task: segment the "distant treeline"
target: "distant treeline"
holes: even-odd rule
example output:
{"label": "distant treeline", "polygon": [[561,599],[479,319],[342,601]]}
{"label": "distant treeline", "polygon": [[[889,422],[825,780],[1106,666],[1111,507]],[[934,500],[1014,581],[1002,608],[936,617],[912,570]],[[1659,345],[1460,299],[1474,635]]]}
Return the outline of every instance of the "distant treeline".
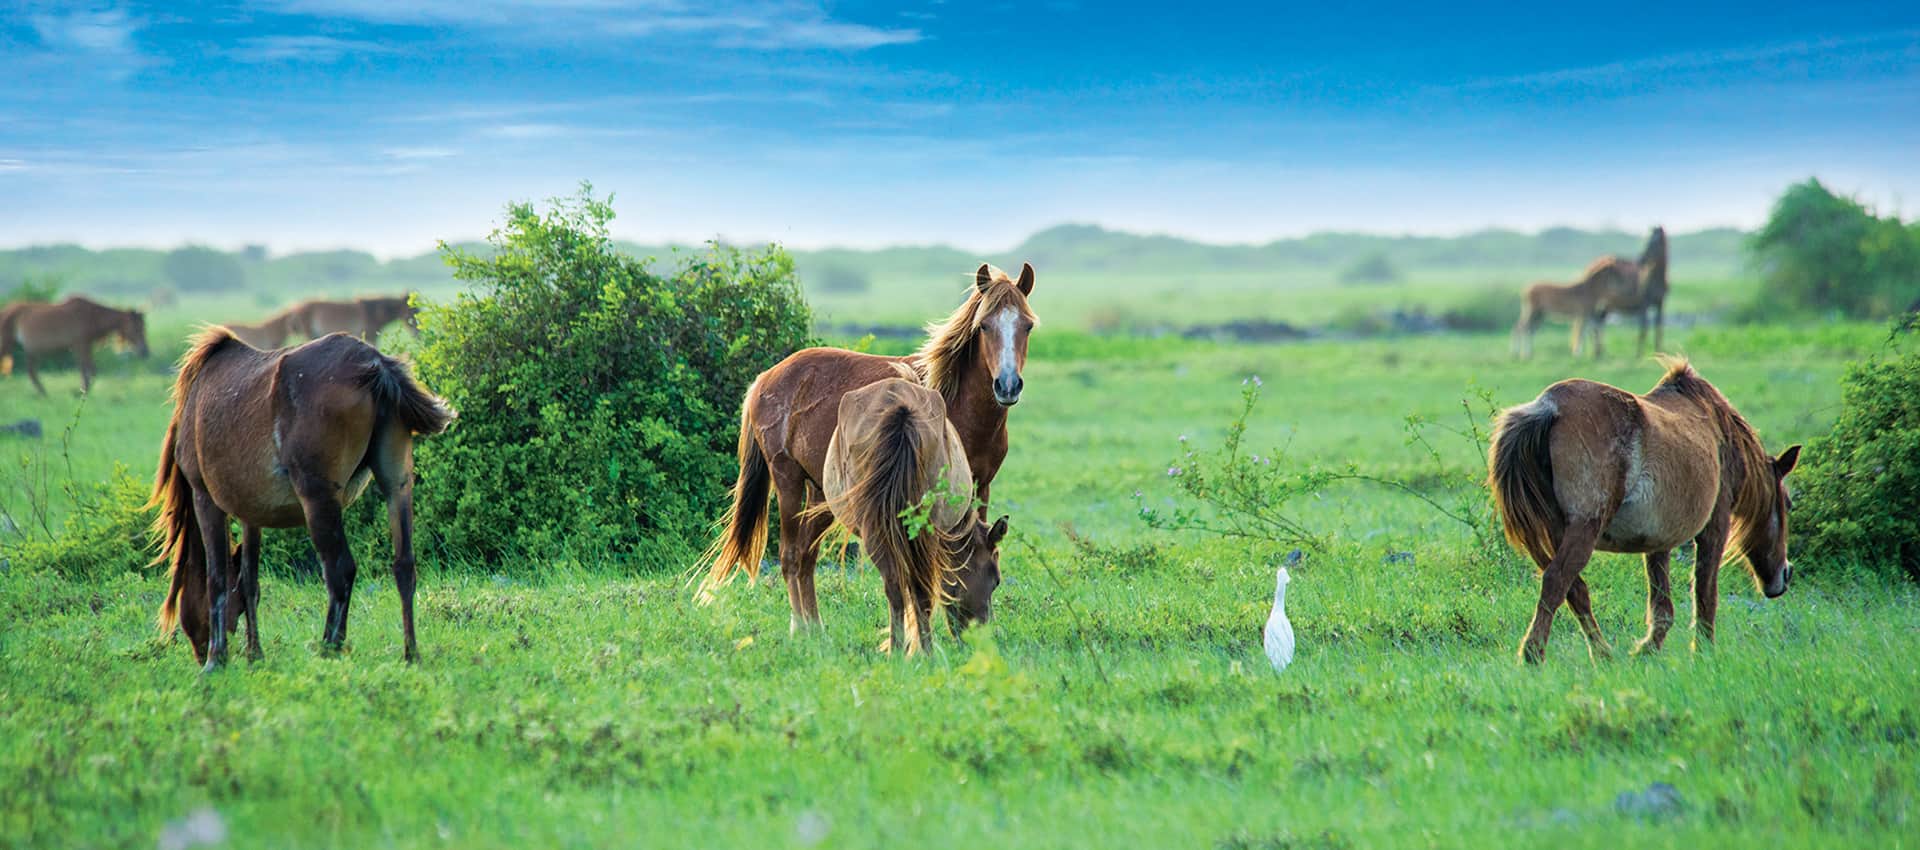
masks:
{"label": "distant treeline", "polygon": [[[1335,232],[1257,244],[1209,244],[1169,236],[1130,234],[1089,225],[1062,225],[1042,231],[1002,254],[1056,270],[1146,272],[1262,271],[1283,268],[1379,269],[1382,276],[1433,268],[1565,268],[1569,278],[1602,253],[1636,254],[1646,233],[1555,228],[1531,234],[1495,229],[1457,237],[1384,236]],[[291,296],[325,291],[421,288],[449,283],[451,276],[437,250],[385,262],[364,251],[342,250],[274,255],[258,245],[233,252],[192,245],[172,250],[116,249],[96,251],[73,245],[51,245],[0,251],[0,293],[27,281],[57,279],[62,289],[143,297],[163,289],[178,294],[245,290]],[[791,252],[808,287],[826,291],[864,290],[872,277],[959,275],[982,260],[979,254],[945,246],[907,246],[870,250],[830,249]],[[1672,253],[1690,263],[1724,269],[1741,265],[1748,235],[1731,228],[1674,235]],[[620,243],[630,253],[667,259],[674,247]],[[485,251],[484,245],[461,245],[465,249]]]}

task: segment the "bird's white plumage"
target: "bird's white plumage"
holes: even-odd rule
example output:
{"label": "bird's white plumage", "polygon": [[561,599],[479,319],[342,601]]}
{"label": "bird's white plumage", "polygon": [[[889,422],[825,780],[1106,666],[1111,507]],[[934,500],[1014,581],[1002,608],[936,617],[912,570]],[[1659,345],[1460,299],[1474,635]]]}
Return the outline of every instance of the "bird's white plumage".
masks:
{"label": "bird's white plumage", "polygon": [[1294,632],[1284,608],[1286,590],[1290,577],[1287,568],[1283,566],[1277,572],[1273,606],[1265,627],[1264,636],[1264,646],[1265,652],[1276,672],[1284,670],[1293,660],[1295,645]]}

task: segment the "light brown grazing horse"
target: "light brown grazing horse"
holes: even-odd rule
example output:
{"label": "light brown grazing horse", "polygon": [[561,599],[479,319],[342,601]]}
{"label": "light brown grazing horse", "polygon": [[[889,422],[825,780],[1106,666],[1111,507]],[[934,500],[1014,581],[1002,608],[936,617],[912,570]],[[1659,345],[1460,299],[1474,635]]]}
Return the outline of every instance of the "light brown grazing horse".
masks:
{"label": "light brown grazing horse", "polygon": [[[330,596],[322,643],[332,650],[343,645],[356,566],[345,537],[341,514],[374,478],[385,493],[395,552],[393,572],[401,601],[405,659],[418,660],[413,618],[415,565],[412,542],[412,439],[442,432],[456,414],[414,381],[403,364],[346,335],[337,334],[297,347],[265,353],[244,344],[223,327],[212,327],[197,337],[182,361],[173,394],[175,410],[160,453],[152,501],[160,510],[154,529],[161,542],[161,560],[170,562],[170,588],[157,618],[162,632],[170,633],[177,623],[188,635],[195,658],[212,671],[227,659],[227,635],[236,628],[239,613],[247,613],[247,655],[261,658],[257,627],[260,529],[305,526],[319,555]],[[239,520],[244,536],[234,564],[228,518]]]}
{"label": "light brown grazing horse", "polygon": [[241,340],[254,348],[265,350],[271,350],[283,347],[287,339],[292,333],[292,309],[275,314],[255,324],[228,323],[224,326]]}
{"label": "light brown grazing horse", "polygon": [[134,310],[119,310],[76,296],[56,304],[21,302],[0,309],[0,375],[11,374],[14,348],[18,346],[30,380],[41,395],[47,395],[35,368],[34,356],[65,350],[72,353],[80,370],[83,391],[90,390],[94,370],[93,345],[104,336],[115,333],[143,359],[149,355],[143,314]]}
{"label": "light brown grazing horse", "polygon": [[1674,619],[1668,572],[1671,549],[1695,541],[1694,588],[1695,648],[1713,638],[1718,574],[1729,548],[1744,558],[1761,591],[1770,599],[1785,593],[1793,572],[1787,558],[1789,496],[1783,480],[1798,460],[1799,444],[1775,458],[1765,453],[1757,434],[1722,395],[1683,360],[1667,359],[1668,372],[1652,390],[1641,396],[1593,381],[1569,380],[1553,384],[1532,402],[1503,411],[1496,424],[1489,456],[1489,481],[1510,544],[1527,553],[1544,572],[1538,603],[1520,652],[1526,663],[1542,661],[1554,611],[1564,602],[1577,618],[1595,658],[1611,654],[1591,610],[1588,590],[1580,574],[1595,550],[1644,554],[1648,585],[1647,633],[1634,652],[1658,651]]}
{"label": "light brown grazing horse", "polygon": [[403,321],[408,329],[418,335],[416,320],[418,309],[410,304],[410,295],[387,297],[364,297],[344,302],[314,300],[299,303],[286,312],[291,332],[314,340],[331,333],[340,332],[361,337],[371,344],[376,344],[379,331],[396,321]]}
{"label": "light brown grazing horse", "polygon": [[1668,263],[1667,238],[1663,228],[1656,225],[1639,260],[1631,263],[1616,257],[1608,259],[1621,265],[1621,271],[1632,276],[1638,282],[1630,298],[1614,292],[1601,307],[1601,321],[1609,311],[1636,315],[1639,331],[1636,353],[1643,356],[1646,351],[1647,335],[1650,315],[1654,330],[1654,351],[1664,349],[1664,301],[1670,290],[1667,273]]}
{"label": "light brown grazing horse", "polygon": [[[1009,527],[1004,515],[989,527],[972,507],[974,485],[961,442],[940,395],[912,378],[893,378],[843,394],[838,405],[837,427],[829,443],[823,485],[826,502],[811,509],[813,513],[827,513],[862,541],[883,580],[891,616],[891,647],[904,647],[908,654],[931,647],[931,619],[936,608],[946,606],[955,635],[971,622],[991,619],[991,597],[1000,580],[997,546]],[[903,515],[919,510],[919,528],[910,528]]]}
{"label": "light brown grazing horse", "polygon": [[738,476],[724,530],[711,551],[709,575],[703,585],[708,591],[740,569],[756,576],[768,536],[766,517],[769,489],[777,493],[780,531],[779,560],[791,607],[794,630],[820,622],[813,583],[820,537],[832,518],[806,509],[822,502],[827,449],[837,425],[840,400],[848,391],[909,373],[940,394],[962,445],[984,518],[991,483],[1008,452],[1007,410],[1021,399],[1028,335],[1038,320],[1027,303],[1034,286],[1034,269],[1025,264],[1017,282],[990,265],[982,264],[964,303],[944,321],[929,327],[930,337],[917,352],[906,357],[884,357],[828,348],[802,349],[758,376],[743,400]]}
{"label": "light brown grazing horse", "polygon": [[1637,297],[1638,275],[1631,263],[1609,255],[1591,263],[1578,282],[1571,284],[1539,282],[1528,285],[1523,292],[1521,313],[1511,334],[1513,351],[1523,358],[1532,357],[1532,336],[1549,313],[1572,317],[1571,349],[1574,356],[1579,356],[1583,339],[1590,331],[1592,355],[1597,359],[1603,355],[1602,333],[1607,305],[1630,302]]}

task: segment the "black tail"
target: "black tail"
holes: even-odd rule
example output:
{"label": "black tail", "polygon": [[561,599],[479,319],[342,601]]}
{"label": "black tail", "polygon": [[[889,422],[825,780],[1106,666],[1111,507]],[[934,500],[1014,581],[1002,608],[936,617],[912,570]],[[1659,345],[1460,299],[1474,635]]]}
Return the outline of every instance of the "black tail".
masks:
{"label": "black tail", "polygon": [[374,397],[377,409],[382,416],[394,416],[415,434],[425,436],[442,433],[458,415],[444,400],[428,392],[415,381],[403,363],[391,357],[380,354],[365,376],[365,385]]}
{"label": "black tail", "polygon": [[709,590],[723,584],[735,571],[745,570],[750,578],[756,575],[767,543],[768,527],[766,516],[769,503],[770,467],[753,433],[750,409],[743,406],[738,447],[739,475],[732,491],[732,502],[722,520],[725,529],[708,551],[704,559],[711,562],[702,588]]}

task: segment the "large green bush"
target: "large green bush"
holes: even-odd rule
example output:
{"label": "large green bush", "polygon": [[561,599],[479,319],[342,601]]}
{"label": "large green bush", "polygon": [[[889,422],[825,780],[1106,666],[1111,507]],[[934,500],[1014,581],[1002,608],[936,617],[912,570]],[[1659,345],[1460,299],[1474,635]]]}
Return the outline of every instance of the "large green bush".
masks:
{"label": "large green bush", "polygon": [[1893,314],[1920,294],[1920,224],[1905,224],[1896,216],[1881,217],[1854,198],[1836,195],[1816,179],[1791,186],[1776,203],[1768,222],[1752,239],[1751,247],[1764,273],[1759,312],[1768,313],[1780,307],[1840,312],[1853,317],[1875,318]]}
{"label": "large green bush", "polygon": [[1843,381],[1843,408],[1831,434],[1811,442],[1801,469],[1792,476],[1796,492],[1793,521],[1802,538],[1799,544],[1813,565],[1856,565],[1886,576],[1904,575],[1920,582],[1920,352],[1909,344],[1906,350],[1851,365]]}
{"label": "large green bush", "polygon": [[447,397],[462,416],[450,432],[420,443],[419,527],[422,537],[469,555],[495,561],[514,555],[610,558],[640,565],[681,567],[704,544],[734,475],[739,403],[755,375],[809,342],[811,319],[787,253],[775,247],[751,254],[717,246],[663,276],[613,246],[607,230],[613,208],[584,187],[577,196],[552,201],[544,212],[529,204],[512,204],[485,257],[443,245],[446,260],[471,289],[446,307],[424,313],[418,372],[428,386]]}

